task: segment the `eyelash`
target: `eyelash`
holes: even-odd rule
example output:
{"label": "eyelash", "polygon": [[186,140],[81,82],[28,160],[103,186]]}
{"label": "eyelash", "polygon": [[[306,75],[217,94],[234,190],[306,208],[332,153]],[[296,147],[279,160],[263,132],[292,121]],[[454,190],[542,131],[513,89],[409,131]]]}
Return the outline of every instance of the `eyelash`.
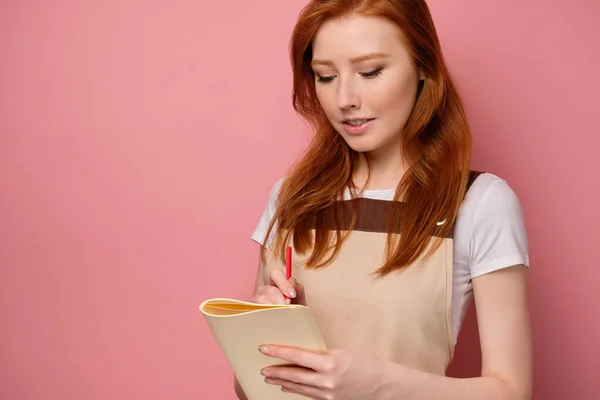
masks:
{"label": "eyelash", "polygon": [[[372,79],[378,76],[382,73],[383,68],[378,68],[374,70],[369,72],[361,73],[360,74],[363,78],[368,79]],[[324,77],[318,77],[318,79],[317,79],[319,83],[328,83],[332,81],[334,77],[335,76],[326,76]]]}

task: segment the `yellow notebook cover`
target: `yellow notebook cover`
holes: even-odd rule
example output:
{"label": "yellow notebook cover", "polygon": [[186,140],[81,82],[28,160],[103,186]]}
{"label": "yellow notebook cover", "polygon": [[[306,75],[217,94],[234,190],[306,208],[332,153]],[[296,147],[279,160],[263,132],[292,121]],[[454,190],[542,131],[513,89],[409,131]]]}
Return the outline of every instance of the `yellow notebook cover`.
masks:
{"label": "yellow notebook cover", "polygon": [[273,305],[257,304],[228,298],[215,298],[204,301],[199,307],[210,329],[249,400],[264,400],[305,399],[305,397],[282,392],[279,386],[266,384],[260,372],[262,368],[271,365],[287,364],[284,361],[264,355],[257,350],[261,344],[276,344],[297,347],[315,351],[327,351],[326,345],[310,308],[302,305]]}

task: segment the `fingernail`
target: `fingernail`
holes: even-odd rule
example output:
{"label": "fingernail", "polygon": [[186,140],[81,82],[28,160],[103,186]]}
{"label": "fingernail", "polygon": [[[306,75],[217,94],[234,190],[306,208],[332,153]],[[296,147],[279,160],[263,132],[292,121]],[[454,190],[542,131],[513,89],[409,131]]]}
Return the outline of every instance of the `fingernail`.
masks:
{"label": "fingernail", "polygon": [[289,290],[289,294],[291,298],[295,298],[296,297],[296,293],[295,290],[291,289]]}
{"label": "fingernail", "polygon": [[259,351],[263,353],[264,354],[268,354],[268,348],[264,346],[259,346]]}
{"label": "fingernail", "polygon": [[263,369],[262,371],[261,369],[261,374],[266,377],[270,376],[269,375],[269,372],[268,371]]}

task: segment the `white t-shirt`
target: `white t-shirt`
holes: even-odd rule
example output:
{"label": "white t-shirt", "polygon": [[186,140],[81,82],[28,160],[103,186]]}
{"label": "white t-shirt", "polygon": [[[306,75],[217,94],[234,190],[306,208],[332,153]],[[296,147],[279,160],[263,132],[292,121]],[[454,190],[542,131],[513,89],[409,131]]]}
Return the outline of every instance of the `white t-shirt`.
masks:
{"label": "white t-shirt", "polygon": [[[522,208],[516,195],[506,181],[490,173],[483,173],[477,177],[467,193],[458,213],[453,238],[453,298],[452,303],[453,337],[457,338],[466,312],[472,296],[472,279],[500,269],[519,264],[529,267],[528,242]],[[265,234],[275,210],[275,202],[282,182],[281,178],[273,187],[266,207],[251,237],[256,242],[264,245]],[[392,201],[395,193],[395,188],[378,190],[364,190],[362,197]],[[267,244],[273,240],[274,231]]]}

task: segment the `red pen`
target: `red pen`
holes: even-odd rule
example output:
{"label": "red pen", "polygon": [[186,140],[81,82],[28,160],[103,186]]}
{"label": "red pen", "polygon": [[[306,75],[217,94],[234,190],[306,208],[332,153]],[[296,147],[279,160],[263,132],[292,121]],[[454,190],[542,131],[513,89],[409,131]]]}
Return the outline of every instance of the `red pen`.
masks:
{"label": "red pen", "polygon": [[[292,249],[289,245],[286,249],[286,258],[285,256],[286,262],[286,279],[288,280],[291,278],[292,274]],[[287,296],[285,296],[285,299],[287,300],[291,299]]]}

